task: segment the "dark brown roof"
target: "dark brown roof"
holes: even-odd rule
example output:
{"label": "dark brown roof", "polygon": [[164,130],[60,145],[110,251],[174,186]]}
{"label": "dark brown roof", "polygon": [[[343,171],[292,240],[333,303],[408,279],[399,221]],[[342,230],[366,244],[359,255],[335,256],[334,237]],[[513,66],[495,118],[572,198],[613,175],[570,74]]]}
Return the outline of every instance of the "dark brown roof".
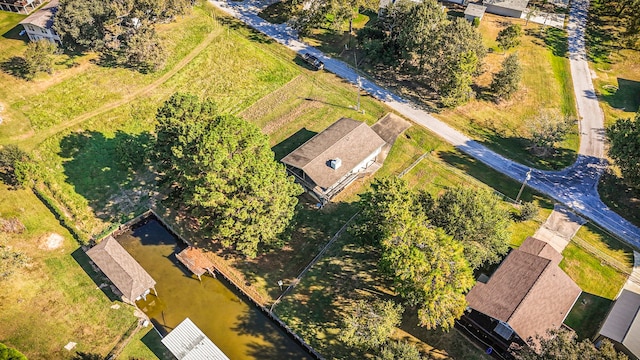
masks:
{"label": "dark brown roof", "polygon": [[147,290],[155,286],[156,282],[128,252],[111,236],[110,236],[86,252],[91,259],[123,294],[128,300],[133,301],[140,296]]}
{"label": "dark brown roof", "polygon": [[557,265],[562,261],[562,255],[557,251],[548,243],[537,239],[532,237],[528,237],[523,243],[518,250],[526,252],[530,254],[539,256],[543,258],[551,260]]}
{"label": "dark brown roof", "polygon": [[53,0],[30,15],[26,18],[21,21],[20,24],[29,24],[37,26],[41,28],[51,29],[53,25],[53,21],[58,5],[58,0]]}
{"label": "dark brown roof", "polygon": [[[386,142],[364,123],[348,118],[341,118],[326,129],[312,138],[282,159],[282,163],[301,169],[317,185],[324,189],[328,189],[379,148]],[[334,171],[328,164],[329,160],[341,159],[342,165]]]}
{"label": "dark brown roof", "polygon": [[[493,318],[500,320],[509,324],[523,340],[538,335],[545,336],[548,329],[559,327],[582,291],[558,266],[557,256],[550,253],[553,249],[549,246],[541,246],[540,241],[532,238],[527,238],[520,249],[513,250],[502,263],[486,284],[478,282],[467,295],[467,300],[470,307]],[[542,254],[552,258],[544,258]]]}

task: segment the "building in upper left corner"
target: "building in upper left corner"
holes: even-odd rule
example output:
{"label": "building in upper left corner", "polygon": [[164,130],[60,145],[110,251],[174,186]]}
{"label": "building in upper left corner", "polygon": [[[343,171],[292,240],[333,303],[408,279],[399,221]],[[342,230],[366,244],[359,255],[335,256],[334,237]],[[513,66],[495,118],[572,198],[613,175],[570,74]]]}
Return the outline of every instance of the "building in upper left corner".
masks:
{"label": "building in upper left corner", "polygon": [[57,44],[61,44],[61,40],[59,36],[53,28],[55,14],[58,8],[58,0],[53,0],[33,13],[19,23],[23,26],[26,33],[31,41],[46,40],[53,42]]}

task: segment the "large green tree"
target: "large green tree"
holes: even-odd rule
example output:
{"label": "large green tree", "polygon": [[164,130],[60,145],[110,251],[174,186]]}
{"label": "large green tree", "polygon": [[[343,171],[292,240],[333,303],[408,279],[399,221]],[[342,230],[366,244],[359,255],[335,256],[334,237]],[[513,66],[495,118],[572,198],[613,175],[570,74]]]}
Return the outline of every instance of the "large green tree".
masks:
{"label": "large green tree", "polygon": [[506,50],[516,47],[520,44],[520,38],[522,34],[522,30],[519,24],[511,24],[503,29],[499,31],[496,40],[501,49]]}
{"label": "large green tree", "polygon": [[397,292],[409,305],[417,307],[420,325],[430,328],[441,327],[445,329],[452,327],[455,319],[461,316],[466,306],[464,294],[473,284],[473,277],[468,263],[463,256],[463,248],[440,229],[432,226],[424,213],[432,204],[431,198],[424,193],[410,191],[405,181],[397,178],[388,178],[374,181],[371,190],[362,196],[363,210],[353,230],[357,236],[375,244],[381,249],[380,267],[393,281]]}
{"label": "large green tree", "polygon": [[389,300],[384,301],[380,300],[375,300],[371,302],[363,300],[359,300],[354,303],[345,316],[343,320],[343,325],[339,337],[347,345],[364,349],[370,349],[377,348],[388,340],[401,321],[403,311],[402,307]]}
{"label": "large green tree", "polygon": [[115,21],[116,15],[110,2],[99,0],[60,0],[54,21],[54,28],[60,37],[63,44],[69,48],[75,50],[98,50],[103,48],[108,34],[107,27],[109,23]]}
{"label": "large green tree", "polygon": [[28,78],[31,78],[40,72],[44,72],[51,73],[53,70],[53,56],[57,49],[56,44],[44,39],[42,40],[35,41],[28,44],[24,54],[24,62],[26,67],[25,72]]}
{"label": "large green tree", "polygon": [[475,269],[485,263],[495,263],[499,261],[501,256],[508,251],[510,216],[508,211],[502,205],[500,199],[488,190],[471,187],[458,186],[447,190],[438,199],[435,207],[431,214],[431,220],[434,224],[443,228],[446,233],[463,244],[465,257]]}
{"label": "large green tree", "polygon": [[516,349],[514,355],[517,360],[628,360],[627,356],[616,351],[610,342],[604,340],[599,350],[595,348],[592,342],[588,339],[577,341],[575,335],[567,331],[558,330],[549,332],[547,337],[537,339],[538,345],[530,341],[531,346],[526,346]]}
{"label": "large green tree", "polygon": [[640,187],[640,112],[635,116],[635,120],[629,119],[620,119],[606,129],[606,135],[610,145],[609,154],[619,168],[625,181],[629,186]]}
{"label": "large green tree", "polygon": [[14,348],[11,348],[1,343],[0,344],[0,360],[27,360],[27,357]]}
{"label": "large green tree", "polygon": [[405,340],[398,341],[390,341],[384,345],[380,351],[379,355],[374,358],[377,360],[426,360],[430,358],[426,357],[422,357],[418,348],[414,345]]}
{"label": "large green tree", "polygon": [[0,180],[6,184],[15,187],[21,187],[26,183],[30,176],[34,166],[26,152],[15,145],[7,145],[5,146],[0,146]]}
{"label": "large green tree", "polygon": [[494,76],[490,88],[497,100],[506,99],[510,98],[519,88],[521,79],[522,72],[517,53],[512,53],[502,63],[501,69]]}
{"label": "large green tree", "polygon": [[157,111],[157,139],[155,150],[161,177],[172,185],[181,202],[190,209],[209,236],[223,245],[251,257],[256,255],[260,245],[274,246],[278,241],[278,237],[288,225],[293,216],[298,196],[303,190],[286,173],[284,166],[274,160],[274,155],[269,146],[268,138],[253,124],[231,115],[221,115],[216,110],[216,106],[209,100],[200,101],[195,95],[175,94]]}

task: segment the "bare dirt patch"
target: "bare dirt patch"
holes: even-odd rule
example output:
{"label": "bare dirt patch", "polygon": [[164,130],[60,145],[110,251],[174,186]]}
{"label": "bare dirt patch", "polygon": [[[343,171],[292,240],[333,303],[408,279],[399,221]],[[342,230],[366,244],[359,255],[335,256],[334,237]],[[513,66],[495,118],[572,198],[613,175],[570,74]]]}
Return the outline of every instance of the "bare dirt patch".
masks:
{"label": "bare dirt patch", "polygon": [[51,233],[43,239],[42,243],[40,247],[40,248],[48,250],[54,250],[59,248],[63,245],[64,241],[64,237],[56,233]]}

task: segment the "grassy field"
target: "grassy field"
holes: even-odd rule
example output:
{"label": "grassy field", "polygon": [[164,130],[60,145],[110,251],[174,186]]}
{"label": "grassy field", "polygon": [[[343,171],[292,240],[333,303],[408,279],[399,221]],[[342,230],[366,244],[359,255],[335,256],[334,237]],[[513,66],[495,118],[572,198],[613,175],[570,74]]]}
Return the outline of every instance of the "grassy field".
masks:
{"label": "grassy field", "polygon": [[[15,142],[32,151],[39,165],[39,188],[51,200],[75,235],[84,240],[97,235],[145,210],[157,193],[151,168],[133,174],[118,167],[115,146],[122,138],[135,136],[147,140],[154,126],[156,108],[175,91],[189,91],[216,101],[222,111],[238,114],[260,126],[269,136],[277,160],[339,118],[347,116],[372,124],[389,109],[366,95],[361,100],[365,115],[352,111],[356,89],[329,73],[311,71],[300,66],[293,53],[206,6],[199,5],[194,12],[172,24],[163,25],[160,31],[173,53],[166,67],[157,74],[143,75],[120,69],[103,68],[93,63],[90,55],[72,59],[61,56],[60,64],[53,76],[42,76],[29,83],[0,72],[0,98],[5,107],[5,121],[0,128],[0,145]],[[0,308],[0,322],[12,325],[0,328],[0,338],[21,350],[33,343],[33,358],[48,358],[42,354],[60,354],[60,348],[69,341],[78,342],[78,350],[106,354],[134,320],[130,308],[110,309],[111,300],[92,282],[86,258],[71,237],[31,192],[0,189],[0,216],[19,216],[30,232],[11,241],[33,258],[33,265],[11,286],[6,305]],[[389,292],[381,282],[371,253],[350,244],[352,239],[345,236],[305,279],[290,299],[278,306],[278,313],[323,353],[350,356],[335,340],[336,321],[345,302],[364,293]],[[291,281],[357,209],[358,194],[366,188],[371,179],[356,182],[332,204],[318,211],[310,199],[303,197],[287,247],[280,251],[263,254],[252,261],[226,254],[227,261],[267,300],[279,295],[277,280]],[[447,186],[461,184],[490,187],[507,197],[515,198],[520,184],[465,156],[425,130],[414,126],[398,139],[378,176],[396,175],[425,153],[431,154],[405,176],[412,186],[423,188],[436,196]],[[483,358],[481,353],[455,332],[427,332],[406,319],[397,335],[417,341],[423,350],[466,359]],[[543,208],[538,219],[512,224],[512,244],[516,246],[533,233],[554,206],[550,201],[526,188],[521,199],[536,202]],[[132,356],[151,357],[159,344],[153,332],[139,332],[120,357]],[[66,243],[59,251],[43,252],[36,243],[49,232],[63,234]],[[593,270],[608,273],[593,263],[583,264],[579,252],[566,269],[582,268],[585,280]],[[18,55],[25,44],[22,40],[0,39],[0,45],[14,53],[0,52],[0,57]],[[8,29],[20,19],[8,19],[0,11],[0,24]],[[44,323],[38,319],[42,313],[51,314]],[[594,293],[607,293],[592,283]],[[44,327],[47,335],[41,336],[37,327]],[[183,64],[182,60],[192,54],[193,58]]]}
{"label": "grassy field", "polygon": [[[7,218],[17,217],[28,229],[23,233],[9,236],[9,244],[28,255],[31,259],[29,266],[5,280],[0,280],[0,340],[18,349],[31,359],[65,359],[74,354],[62,348],[69,342],[76,342],[78,351],[105,354],[110,351],[120,337],[136,320],[133,314],[133,308],[118,301],[112,301],[113,295],[102,291],[97,287],[103,280],[94,273],[89,264],[87,256],[78,247],[72,237],[30,190],[10,190],[0,184],[0,216]],[[113,304],[121,305],[119,309],[110,309]]]}
{"label": "grassy field", "polygon": [[480,141],[484,144],[507,157],[527,165],[542,169],[559,169],[572,164],[575,160],[579,142],[576,125],[573,133],[558,145],[557,154],[549,158],[534,157],[527,149],[530,135],[527,123],[543,108],[555,109],[568,116],[576,118],[576,110],[567,50],[566,33],[553,27],[542,31],[541,26],[531,23],[525,28],[523,20],[510,20],[521,25],[525,33],[521,39],[521,44],[509,52],[517,52],[523,69],[521,89],[508,100],[497,104],[489,100],[483,100],[483,94],[490,84],[492,74],[498,71],[505,55],[498,47],[495,41],[498,31],[508,25],[503,17],[487,14],[482,20],[480,28],[485,46],[492,50],[485,59],[485,73],[478,78],[477,85],[482,89],[479,98],[457,108],[444,111],[436,116]]}

